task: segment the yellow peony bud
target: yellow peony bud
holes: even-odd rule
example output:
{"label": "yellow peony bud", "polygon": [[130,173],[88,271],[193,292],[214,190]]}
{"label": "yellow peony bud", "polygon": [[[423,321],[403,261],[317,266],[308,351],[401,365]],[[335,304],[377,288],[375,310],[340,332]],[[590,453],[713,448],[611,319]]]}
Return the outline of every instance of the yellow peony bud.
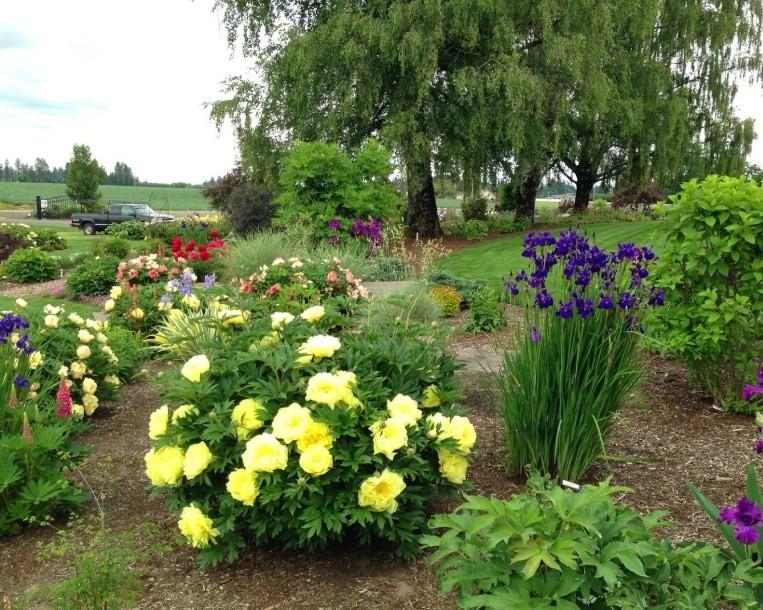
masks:
{"label": "yellow peony bud", "polygon": [[238,440],[244,440],[249,437],[250,433],[262,427],[265,423],[259,418],[263,408],[260,402],[253,399],[244,399],[237,404],[234,408],[231,415],[231,419],[236,426]]}
{"label": "yellow peony bud", "polygon": [[169,409],[168,405],[163,405],[151,413],[149,421],[149,438],[156,439],[166,434],[168,425],[169,415]]}
{"label": "yellow peony bud", "polygon": [[385,469],[382,473],[378,473],[368,478],[363,481],[358,492],[358,504],[362,507],[369,506],[373,511],[393,513],[397,510],[398,505],[396,498],[402,493],[406,486],[402,476],[392,471]]}
{"label": "yellow peony bud", "polygon": [[202,473],[209,465],[214,457],[205,442],[201,442],[190,445],[187,449],[184,458],[183,471],[186,478],[190,480]]}
{"label": "yellow peony bud", "polygon": [[44,323],[46,327],[51,329],[58,328],[59,320],[58,316],[50,314],[52,315],[46,315],[44,319]]}
{"label": "yellow peony bud", "polygon": [[327,335],[317,335],[310,338],[300,346],[299,351],[300,354],[311,356],[316,362],[320,362],[322,359],[331,357],[341,346],[340,340],[335,337]]}
{"label": "yellow peony bud", "polygon": [[247,442],[245,451],[242,456],[244,467],[248,470],[259,472],[272,472],[285,469],[288,461],[288,450],[286,446],[279,442],[277,438],[273,435],[268,433],[264,433],[254,437]]}
{"label": "yellow peony bud", "polygon": [[213,521],[195,506],[191,505],[183,508],[178,525],[181,532],[189,541],[194,548],[204,548],[208,547],[210,543],[214,543],[215,538],[219,535],[219,531],[213,527]]}
{"label": "yellow peony bud", "polygon": [[104,304],[104,309],[106,312],[110,312],[114,310],[115,306],[116,303],[115,303],[114,299],[108,299]]}
{"label": "yellow peony bud", "polygon": [[333,467],[333,458],[328,449],[320,445],[315,444],[309,447],[301,454],[299,462],[300,467],[306,472],[314,476],[321,476],[327,473]]}
{"label": "yellow peony bud", "polygon": [[275,312],[271,314],[271,324],[272,330],[278,331],[284,326],[292,322],[295,316],[287,312]]}
{"label": "yellow peony bud", "polygon": [[323,306],[318,305],[316,306],[310,307],[303,311],[300,315],[301,318],[311,323],[315,323],[321,320],[325,315],[325,310]]}
{"label": "yellow peony bud", "polygon": [[385,421],[377,421],[369,428],[373,436],[374,454],[384,454],[388,459],[393,460],[396,451],[404,447],[408,443],[408,438],[405,420],[393,416]]}
{"label": "yellow peony bud", "polygon": [[468,460],[461,454],[443,449],[439,449],[438,454],[440,465],[440,472],[449,482],[459,485],[465,481],[468,465]]}
{"label": "yellow peony bud", "polygon": [[210,370],[210,364],[208,358],[204,355],[197,355],[189,359],[183,366],[181,370],[182,376],[192,382],[196,383],[200,382],[201,376]]}
{"label": "yellow peony bud", "polygon": [[407,427],[413,425],[422,417],[422,412],[418,407],[416,401],[408,396],[401,394],[397,394],[393,399],[387,402],[387,410],[392,417],[399,419],[404,422]]}
{"label": "yellow peony bud", "polygon": [[295,441],[304,435],[312,419],[310,414],[310,410],[295,403],[278,410],[272,422],[273,435],[287,443]]}
{"label": "yellow peony bud", "polygon": [[433,385],[431,385],[425,389],[424,394],[424,398],[422,402],[422,406],[426,408],[431,408],[436,407],[441,405],[441,401],[439,397],[437,387]]}
{"label": "yellow peony bud", "polygon": [[257,476],[255,472],[241,468],[233,471],[229,474],[226,488],[229,493],[235,500],[239,501],[248,506],[253,506],[259,492],[256,484]]}

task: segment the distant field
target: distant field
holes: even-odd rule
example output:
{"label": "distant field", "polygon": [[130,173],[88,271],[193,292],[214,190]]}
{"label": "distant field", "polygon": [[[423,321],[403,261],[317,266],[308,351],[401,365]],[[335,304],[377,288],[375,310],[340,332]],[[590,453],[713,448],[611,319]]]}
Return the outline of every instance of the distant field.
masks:
{"label": "distant field", "polygon": [[[192,188],[172,187],[125,186],[103,185],[100,188],[103,200],[121,200],[149,202],[155,210],[199,210],[208,209],[208,204],[201,194],[200,189]],[[33,205],[36,196],[51,197],[65,195],[65,185],[54,183],[34,183],[0,182],[0,207],[4,203],[19,205]]]}

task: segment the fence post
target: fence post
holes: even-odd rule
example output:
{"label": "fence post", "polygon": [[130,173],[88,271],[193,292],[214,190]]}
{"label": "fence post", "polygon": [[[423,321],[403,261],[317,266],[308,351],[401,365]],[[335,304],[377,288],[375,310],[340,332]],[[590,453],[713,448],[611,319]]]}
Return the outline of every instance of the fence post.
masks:
{"label": "fence post", "polygon": [[41,196],[37,195],[36,198],[36,213],[38,220],[42,220],[42,211]]}

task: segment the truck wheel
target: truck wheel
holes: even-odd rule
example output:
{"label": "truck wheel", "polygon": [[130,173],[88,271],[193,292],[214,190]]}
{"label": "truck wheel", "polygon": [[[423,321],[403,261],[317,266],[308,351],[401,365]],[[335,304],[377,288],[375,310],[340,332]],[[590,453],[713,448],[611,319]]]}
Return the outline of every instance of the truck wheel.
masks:
{"label": "truck wheel", "polygon": [[85,223],[82,227],[83,233],[87,235],[94,235],[96,231],[93,223]]}

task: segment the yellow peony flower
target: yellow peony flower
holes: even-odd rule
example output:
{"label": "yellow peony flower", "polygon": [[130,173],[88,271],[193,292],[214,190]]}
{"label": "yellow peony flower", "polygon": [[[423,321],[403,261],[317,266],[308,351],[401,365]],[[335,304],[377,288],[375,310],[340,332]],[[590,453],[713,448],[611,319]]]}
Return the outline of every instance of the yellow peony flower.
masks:
{"label": "yellow peony flower", "polygon": [[259,418],[263,408],[259,401],[252,399],[244,399],[237,404],[232,411],[231,418],[236,427],[238,440],[245,440],[249,436],[251,432],[261,428],[265,423]]}
{"label": "yellow peony flower", "polygon": [[318,373],[309,379],[305,396],[308,401],[312,401],[321,404],[325,404],[333,408],[338,403],[346,400],[350,394],[346,381],[335,375],[323,372],[324,373]]}
{"label": "yellow peony flower", "polygon": [[288,461],[288,450],[286,446],[279,442],[275,436],[269,433],[264,433],[254,437],[247,442],[245,451],[242,456],[244,466],[247,470],[259,472],[273,472],[277,470],[285,469]]}
{"label": "yellow peony flower", "polygon": [[224,312],[221,317],[223,320],[223,325],[227,327],[243,325],[250,317],[250,312],[237,309],[231,309]]}
{"label": "yellow peony flower", "polygon": [[304,435],[309,425],[312,420],[310,410],[295,403],[279,409],[272,422],[273,435],[287,443],[295,441]]}
{"label": "yellow peony flower", "polygon": [[46,304],[43,309],[45,314],[57,316],[64,311],[62,307],[50,305],[51,304]]}
{"label": "yellow peony flower", "polygon": [[71,364],[70,368],[73,379],[81,379],[85,374],[87,370],[85,363],[78,361],[76,361]]}
{"label": "yellow peony flower", "polygon": [[18,307],[22,308],[22,309],[27,307],[28,303],[27,301],[22,298],[17,298],[15,302]]}
{"label": "yellow peony flower", "polygon": [[464,454],[468,454],[471,450],[476,440],[476,432],[474,427],[466,417],[460,416],[453,416],[447,429],[447,434],[450,438],[454,438],[459,443],[459,448]]}
{"label": "yellow peony flower", "polygon": [[316,362],[320,362],[322,359],[331,357],[341,346],[340,340],[335,337],[327,335],[317,335],[310,338],[300,346],[298,353],[312,357]]}
{"label": "yellow peony flower", "polygon": [[392,417],[384,421],[378,421],[371,425],[369,429],[372,433],[374,448],[374,454],[384,454],[388,459],[392,460],[396,451],[405,446],[408,442],[408,438],[405,420],[397,417]]}
{"label": "yellow peony flower", "polygon": [[192,382],[196,383],[200,382],[201,376],[210,370],[210,364],[208,358],[204,355],[197,355],[189,359],[183,366],[181,370],[182,376]]}
{"label": "yellow peony flower", "polygon": [[59,318],[55,315],[50,314],[45,316],[44,321],[45,327],[53,329],[58,328],[59,322]]}
{"label": "yellow peony flower", "polygon": [[130,312],[130,316],[135,319],[137,320],[141,320],[144,316],[144,312],[141,308],[137,307]]}
{"label": "yellow peony flower", "polygon": [[319,445],[328,449],[332,447],[333,443],[333,439],[331,435],[329,426],[324,423],[311,420],[302,436],[297,439],[297,448],[299,452],[303,452],[313,445]]}
{"label": "yellow peony flower", "polygon": [[449,482],[459,485],[465,481],[468,465],[468,460],[461,454],[443,449],[439,449],[438,454],[440,466],[440,472]]}
{"label": "yellow peony flower", "polygon": [[226,488],[229,493],[235,500],[239,501],[248,506],[253,506],[259,492],[256,484],[257,476],[255,472],[241,468],[234,470],[229,474]]}
{"label": "yellow peony flower", "polygon": [[43,363],[43,357],[40,351],[34,351],[29,357],[29,365],[32,370],[39,368]]}
{"label": "yellow peony flower", "polygon": [[271,324],[272,330],[278,331],[284,326],[292,322],[295,316],[287,312],[275,312],[271,314]]}
{"label": "yellow peony flower", "polygon": [[426,408],[431,408],[436,407],[441,405],[441,401],[439,397],[438,391],[436,386],[431,385],[425,389],[424,394],[424,398],[422,402],[422,406]]}
{"label": "yellow peony flower", "polygon": [[165,446],[156,450],[152,449],[145,455],[146,471],[146,475],[154,486],[176,485],[181,481],[183,470],[184,452],[180,447],[172,446]]}
{"label": "yellow peony flower", "polygon": [[71,313],[68,317],[68,320],[72,323],[78,326],[82,326],[84,323],[84,319],[79,315],[75,313]]}
{"label": "yellow peony flower", "polygon": [[85,394],[82,398],[82,403],[84,411],[87,416],[91,416],[97,408],[99,403],[98,399],[95,395],[91,394]]}
{"label": "yellow peony flower", "polygon": [[122,290],[121,286],[117,285],[110,290],[109,296],[114,300],[119,299],[122,295]]}
{"label": "yellow peony flower", "polygon": [[86,377],[82,383],[82,391],[86,394],[94,394],[98,387],[96,382],[92,378]]}
{"label": "yellow peony flower", "polygon": [[393,399],[387,402],[387,410],[392,417],[404,421],[406,426],[414,425],[422,416],[422,412],[418,407],[416,401],[408,396],[401,394],[397,394]]}
{"label": "yellow peony flower", "polygon": [[314,476],[321,476],[327,473],[333,467],[333,457],[328,449],[318,444],[314,444],[301,453],[299,463],[300,467],[306,472]]}
{"label": "yellow peony flower", "polygon": [[169,420],[169,409],[168,405],[163,405],[151,413],[149,421],[149,438],[156,439],[166,434]]}
{"label": "yellow peony flower", "polygon": [[193,310],[197,310],[200,306],[201,302],[195,295],[191,294],[184,296],[181,300],[181,302]]}
{"label": "yellow peony flower", "polygon": [[300,315],[301,318],[311,323],[315,323],[321,320],[325,315],[325,307],[318,305],[316,306],[310,307],[303,311]]}
{"label": "yellow peony flower", "polygon": [[202,473],[209,465],[214,457],[205,442],[199,442],[188,447],[185,453],[183,467],[183,471],[186,478],[190,480]]}
{"label": "yellow peony flower", "polygon": [[108,338],[103,333],[99,332],[96,335],[96,339],[98,343],[102,344],[106,344],[108,342]]}
{"label": "yellow peony flower", "polygon": [[114,310],[116,304],[114,300],[115,299],[108,299],[104,304],[104,309],[106,312],[110,312]]}
{"label": "yellow peony flower", "polygon": [[334,375],[338,378],[349,388],[355,387],[357,380],[355,373],[346,371],[337,371]]}
{"label": "yellow peony flower", "polygon": [[219,531],[213,527],[213,521],[195,506],[191,505],[183,508],[178,525],[181,532],[189,541],[192,547],[197,548],[205,548],[209,546],[210,542],[214,543],[215,538],[219,535]]}
{"label": "yellow peony flower", "polygon": [[80,404],[73,404],[72,407],[72,415],[75,419],[80,420],[84,417],[84,407]]}
{"label": "yellow peony flower", "polygon": [[176,423],[177,421],[190,415],[198,414],[198,409],[194,405],[190,404],[183,404],[173,410],[171,418],[172,423]]}
{"label": "yellow peony flower", "polygon": [[58,373],[59,377],[67,377],[69,373],[69,368],[64,365],[63,365],[59,368]]}
{"label": "yellow peony flower", "polygon": [[91,352],[90,348],[86,345],[79,345],[76,351],[76,354],[79,359],[84,360],[91,356]]}
{"label": "yellow peony flower", "polygon": [[368,506],[375,511],[393,513],[397,510],[398,505],[396,499],[403,491],[406,486],[404,482],[403,477],[393,471],[386,469],[381,473],[377,473],[363,481],[358,492],[358,502],[359,506],[364,507]]}

